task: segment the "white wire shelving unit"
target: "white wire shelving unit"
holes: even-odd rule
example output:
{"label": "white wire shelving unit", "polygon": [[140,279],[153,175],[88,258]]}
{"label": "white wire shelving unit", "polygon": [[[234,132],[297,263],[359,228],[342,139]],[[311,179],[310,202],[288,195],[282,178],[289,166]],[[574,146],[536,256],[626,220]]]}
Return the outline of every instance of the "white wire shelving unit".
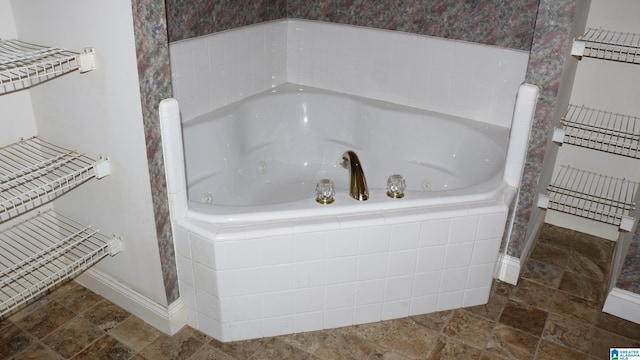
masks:
{"label": "white wire shelving unit", "polygon": [[60,147],[36,137],[32,137],[4,147],[0,148],[0,223],[11,219],[49,202],[93,178],[100,179],[109,174],[110,170],[108,158],[103,157],[98,160],[94,160],[82,153]]}
{"label": "white wire shelving unit", "polygon": [[49,210],[24,221],[0,233],[0,316],[4,316],[59,284],[80,274],[108,255],[114,255],[121,250],[121,240],[115,237],[109,238],[96,230]]}
{"label": "white wire shelving unit", "polygon": [[640,64],[640,34],[600,29],[588,28],[584,34],[574,40],[571,51],[571,55],[580,59],[584,57],[616,61],[628,63]]}
{"label": "white wire shelving unit", "polygon": [[622,230],[630,231],[635,220],[630,214],[636,208],[635,199],[638,183],[627,180],[578,169],[562,165],[547,188],[549,195],[541,194],[538,199],[538,207],[549,209],[617,226]]}
{"label": "white wire shelving unit", "polygon": [[[59,146],[35,136],[4,146],[0,147],[0,318],[33,300],[55,286],[74,277],[89,268],[108,255],[114,255],[122,250],[122,241],[118,236],[108,237],[97,230],[57,213],[45,205],[92,179],[100,179],[110,174],[110,159],[105,156],[95,159],[77,151]],[[95,69],[94,50],[88,47],[83,53],[75,53],[59,48],[35,45],[16,40],[0,40],[0,96],[22,90],[77,70],[84,72]]]}
{"label": "white wire shelving unit", "polygon": [[560,121],[560,127],[554,129],[553,141],[560,145],[564,143],[637,159],[640,159],[640,118],[628,115],[619,114],[590,108],[583,106],[569,105],[566,112]]}
{"label": "white wire shelving unit", "polygon": [[[549,209],[616,226],[622,231],[631,231],[635,222],[634,214],[638,182],[578,169],[565,165],[556,168],[555,174],[547,188],[547,194],[539,194],[537,204],[540,208]],[[567,144],[640,160],[640,118],[571,104],[560,120],[560,126],[554,129],[552,141],[559,145]],[[570,54],[580,60],[584,57],[635,64],[640,64],[640,34],[591,28],[587,28],[584,34],[574,40]]]}
{"label": "white wire shelving unit", "polygon": [[13,39],[11,40],[0,40],[0,95],[28,88],[41,83],[77,70],[84,72],[95,70],[95,51],[91,48],[85,48],[83,53],[76,53],[60,48],[37,45]]}

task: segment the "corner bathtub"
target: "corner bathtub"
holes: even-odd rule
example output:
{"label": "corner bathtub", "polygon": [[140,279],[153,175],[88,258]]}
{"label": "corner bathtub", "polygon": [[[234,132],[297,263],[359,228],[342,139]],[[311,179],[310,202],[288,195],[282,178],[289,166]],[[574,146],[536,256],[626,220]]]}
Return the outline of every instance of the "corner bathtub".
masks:
{"label": "corner bathtub", "polygon": [[[510,204],[519,184],[530,123],[538,91],[530,85],[522,85],[516,105],[512,130],[474,121],[292,84],[286,84],[181,124],[177,101],[167,98],[159,108],[181,297],[187,310],[187,324],[223,342],[346,326],[482,304],[487,302]],[[356,201],[348,196],[348,172],[339,165],[343,151],[353,150],[358,154],[369,186],[369,201]],[[324,177],[335,181],[336,201],[328,206],[315,203],[315,183]],[[392,199],[385,196],[387,176],[398,173],[406,179],[407,190],[403,199]]]}

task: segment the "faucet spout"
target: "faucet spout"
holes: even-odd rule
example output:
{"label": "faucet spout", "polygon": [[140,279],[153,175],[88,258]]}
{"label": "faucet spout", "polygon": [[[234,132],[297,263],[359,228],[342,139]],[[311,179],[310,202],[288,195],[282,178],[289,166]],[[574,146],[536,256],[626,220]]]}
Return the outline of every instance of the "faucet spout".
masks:
{"label": "faucet spout", "polygon": [[364,201],[368,199],[369,195],[367,183],[362,166],[358,157],[354,151],[348,149],[342,156],[343,161],[342,165],[344,168],[349,170],[350,182],[350,188],[349,192],[351,197],[359,201]]}

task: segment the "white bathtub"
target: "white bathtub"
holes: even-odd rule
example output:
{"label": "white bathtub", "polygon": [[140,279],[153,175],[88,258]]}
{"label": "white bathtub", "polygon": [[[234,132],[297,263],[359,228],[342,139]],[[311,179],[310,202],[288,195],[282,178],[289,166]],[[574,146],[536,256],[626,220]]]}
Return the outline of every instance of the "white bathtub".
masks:
{"label": "white bathtub", "polygon": [[[289,84],[180,124],[177,101],[165,99],[159,108],[181,296],[187,310],[188,324],[223,342],[351,325],[482,304],[487,301],[510,204],[519,184],[531,118],[537,95],[536,87],[521,85],[511,130],[450,116]],[[337,164],[345,150],[353,150],[359,155],[369,187],[371,199],[358,202],[347,195],[349,172]],[[323,177],[334,180],[337,191],[335,203],[324,206],[315,202],[315,183]],[[406,178],[408,189],[403,199],[390,199],[385,195],[387,177],[397,172]]]}

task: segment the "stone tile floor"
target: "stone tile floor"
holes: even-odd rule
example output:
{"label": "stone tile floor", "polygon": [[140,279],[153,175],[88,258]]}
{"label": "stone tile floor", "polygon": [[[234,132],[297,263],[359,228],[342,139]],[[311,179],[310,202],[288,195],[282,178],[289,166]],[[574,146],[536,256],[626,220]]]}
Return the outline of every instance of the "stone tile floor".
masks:
{"label": "stone tile floor", "polygon": [[390,359],[608,359],[609,347],[640,347],[640,326],[601,312],[614,243],[549,225],[544,225],[517,286],[495,281],[488,304],[480,306],[351,327],[223,344],[187,326],[173,336],[167,336],[117,306],[72,281],[6,319],[0,320],[0,359],[191,359]]}

